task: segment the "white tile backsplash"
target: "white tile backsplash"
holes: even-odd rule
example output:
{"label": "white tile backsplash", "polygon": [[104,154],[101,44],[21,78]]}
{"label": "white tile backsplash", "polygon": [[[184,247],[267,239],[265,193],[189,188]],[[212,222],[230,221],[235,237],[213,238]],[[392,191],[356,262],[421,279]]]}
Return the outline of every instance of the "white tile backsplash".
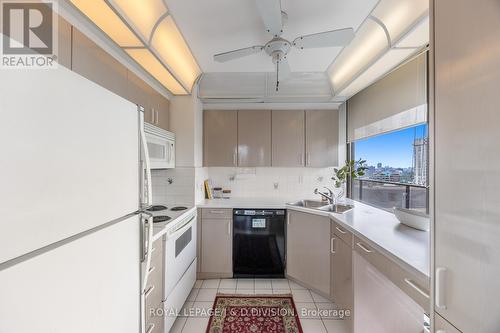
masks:
{"label": "white tile backsplash", "polygon": [[158,170],[152,170],[153,200],[153,204],[161,204],[174,205],[183,204],[194,205],[195,168],[174,168],[176,169]]}
{"label": "white tile backsplash", "polygon": [[[152,170],[153,194],[153,200],[155,204],[163,203],[168,205],[185,204],[192,205],[204,200],[204,179],[210,179],[214,186],[232,190],[231,197],[242,198],[250,198],[261,197],[282,199],[286,201],[309,198],[320,198],[313,193],[315,188],[326,186],[333,188],[333,182],[331,178],[333,174],[333,168],[234,168],[218,167],[202,168],[187,167],[165,170]],[[171,185],[168,179],[172,180]]]}
{"label": "white tile backsplash", "polygon": [[248,197],[270,197],[288,200],[293,200],[301,198],[312,198],[319,197],[313,193],[315,188],[320,188],[324,186],[333,187],[333,182],[331,179],[333,175],[333,168],[232,168],[212,167],[207,169],[206,173],[207,177],[211,179],[214,186],[231,189],[232,192],[231,197],[243,198]]}

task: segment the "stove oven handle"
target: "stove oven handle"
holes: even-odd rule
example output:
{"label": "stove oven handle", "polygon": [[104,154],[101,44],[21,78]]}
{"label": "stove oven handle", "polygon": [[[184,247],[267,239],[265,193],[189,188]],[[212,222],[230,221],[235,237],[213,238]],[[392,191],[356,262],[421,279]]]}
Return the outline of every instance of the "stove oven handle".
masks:
{"label": "stove oven handle", "polygon": [[190,219],[178,226],[173,230],[168,233],[168,238],[174,238],[178,235],[184,233],[184,231],[185,231],[191,227],[191,223],[196,217],[196,215],[195,215],[190,218]]}

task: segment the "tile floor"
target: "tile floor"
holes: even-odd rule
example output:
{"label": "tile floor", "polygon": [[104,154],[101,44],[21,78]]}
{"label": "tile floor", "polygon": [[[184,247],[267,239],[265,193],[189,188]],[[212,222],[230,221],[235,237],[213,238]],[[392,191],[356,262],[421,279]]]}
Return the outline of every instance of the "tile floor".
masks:
{"label": "tile floor", "polygon": [[347,332],[347,320],[342,320],[332,317],[332,311],[320,311],[323,310],[332,310],[336,309],[335,304],[321,296],[293,282],[286,279],[212,279],[197,281],[181,312],[182,316],[178,317],[170,332],[173,333],[205,333],[209,319],[206,312],[211,309],[217,293],[224,293],[248,295],[261,294],[292,294],[297,309],[304,333],[343,333]]}

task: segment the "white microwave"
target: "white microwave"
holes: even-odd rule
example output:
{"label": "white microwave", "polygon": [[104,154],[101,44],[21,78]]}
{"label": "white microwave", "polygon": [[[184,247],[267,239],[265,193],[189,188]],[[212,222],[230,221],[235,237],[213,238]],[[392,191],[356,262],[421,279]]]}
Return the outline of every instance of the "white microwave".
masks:
{"label": "white microwave", "polygon": [[150,166],[151,169],[166,169],[175,168],[175,134],[152,125],[145,122],[144,127],[147,145],[149,154]]}

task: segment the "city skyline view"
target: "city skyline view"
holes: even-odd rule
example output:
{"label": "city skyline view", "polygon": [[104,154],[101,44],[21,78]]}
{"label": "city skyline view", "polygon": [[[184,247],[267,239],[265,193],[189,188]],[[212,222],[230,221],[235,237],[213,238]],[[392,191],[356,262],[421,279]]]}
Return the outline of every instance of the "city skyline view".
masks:
{"label": "city skyline view", "polygon": [[421,125],[369,138],[356,141],[355,146],[355,158],[366,160],[367,166],[376,166],[379,162],[384,167],[388,166],[394,168],[412,168],[413,164],[413,144],[417,138],[428,137],[428,124]]}

